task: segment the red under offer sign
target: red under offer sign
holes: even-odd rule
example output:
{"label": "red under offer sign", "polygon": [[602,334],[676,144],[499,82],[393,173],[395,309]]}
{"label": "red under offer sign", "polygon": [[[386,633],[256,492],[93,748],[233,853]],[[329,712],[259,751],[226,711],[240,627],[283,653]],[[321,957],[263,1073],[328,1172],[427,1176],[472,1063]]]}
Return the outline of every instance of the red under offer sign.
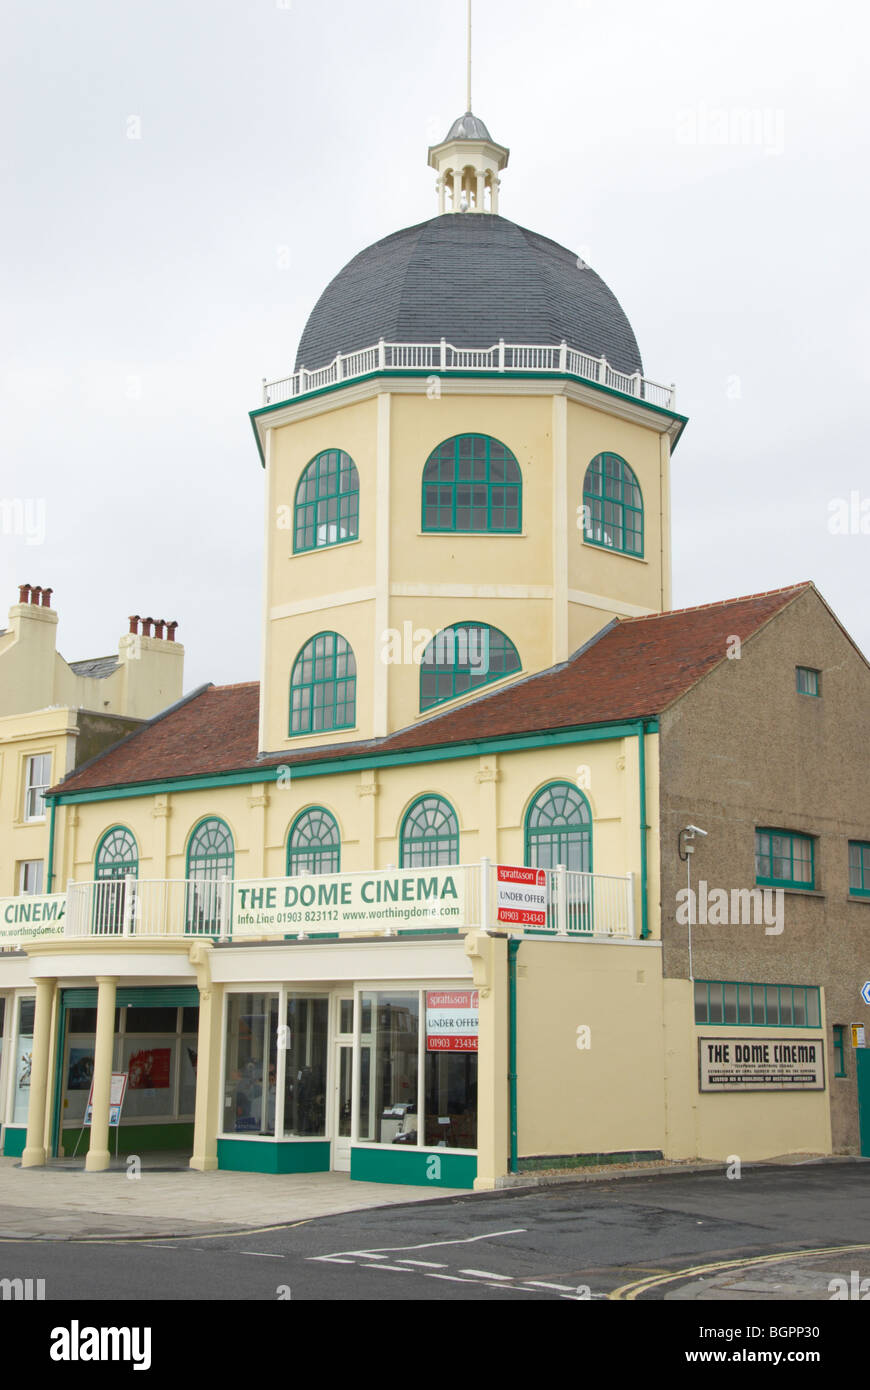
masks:
{"label": "red under offer sign", "polygon": [[479,991],[446,990],[442,991],[426,991],[426,1051],[466,1052],[478,1050],[478,1013]]}
{"label": "red under offer sign", "polygon": [[544,869],[497,865],[497,922],[534,926],[546,926],[547,893],[546,874]]}

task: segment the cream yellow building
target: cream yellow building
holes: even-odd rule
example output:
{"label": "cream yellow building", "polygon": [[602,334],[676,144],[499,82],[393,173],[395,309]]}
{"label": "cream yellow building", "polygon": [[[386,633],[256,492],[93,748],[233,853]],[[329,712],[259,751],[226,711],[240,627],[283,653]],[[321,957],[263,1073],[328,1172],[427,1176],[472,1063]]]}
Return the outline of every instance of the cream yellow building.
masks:
{"label": "cream yellow building", "polygon": [[[9,952],[0,961],[0,984],[7,1002],[4,1150],[35,1166],[78,1145],[92,1171],[109,1166],[115,1119],[124,1153],[176,1148],[198,1169],[349,1172],[352,1178],[492,1189],[511,1171],[596,1158],[830,1152],[835,1024],[826,1015],[827,961],[804,966],[785,933],[767,938],[749,976],[741,971],[739,934],[728,981],[694,968],[713,956],[699,920],[687,968],[672,860],[692,866],[691,769],[727,731],[749,718],[751,682],[760,679],[810,721],[808,670],[823,678],[830,728],[859,729],[868,697],[866,665],[808,584],[675,613],[670,610],[670,457],[684,424],[670,388],[647,379],[630,324],[609,288],[570,251],[498,215],[499,176],[508,153],[469,112],[429,154],[438,178],[439,216],[367,247],[325,289],[304,330],[294,373],[269,384],[252,421],[265,475],[263,661],[258,683],[199,689],[49,789],[54,825],[48,880],[58,891],[30,904],[0,903]],[[748,775],[738,837],[751,848],[746,892],[762,903],[764,889],[817,899],[806,866],[830,857],[851,912],[870,900],[870,828],[857,795],[812,859],[811,833],[782,789],[773,805]],[[857,1149],[859,1085],[838,1147]]]}

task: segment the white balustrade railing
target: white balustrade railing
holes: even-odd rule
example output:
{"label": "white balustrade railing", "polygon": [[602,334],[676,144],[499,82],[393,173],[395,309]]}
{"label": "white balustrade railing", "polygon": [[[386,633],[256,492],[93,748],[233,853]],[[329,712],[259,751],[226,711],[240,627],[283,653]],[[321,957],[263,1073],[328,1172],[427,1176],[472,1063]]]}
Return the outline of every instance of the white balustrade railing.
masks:
{"label": "white balustrade railing", "polygon": [[568,346],[506,344],[503,340],[486,349],[458,348],[442,339],[439,343],[415,344],[388,343],[381,339],[376,345],[347,354],[339,354],[328,366],[312,371],[303,367],[288,376],[271,381],[263,380],[263,403],[267,405],[292,401],[298,397],[341,382],[351,381],[376,371],[428,371],[433,373],[478,371],[519,372],[558,372],[603,385],[618,392],[667,409],[675,409],[675,388],[647,379],[638,372],[626,374],[612,367],[607,360]]}
{"label": "white balustrade railing", "polygon": [[[603,875],[558,868],[547,870],[545,919],[527,927],[498,920],[496,866],[484,859],[476,864],[364,871],[321,879],[316,876],[234,881],[226,878],[144,879],[129,876],[68,884],[64,936],[88,938],[177,938],[203,937],[237,941],[264,938],[306,939],[326,935],[379,935],[390,937],[413,932],[484,926],[513,933],[571,939],[635,938],[634,875]],[[451,877],[456,892],[440,900],[429,892],[435,875]],[[416,899],[403,891],[406,882],[425,880],[427,891]],[[345,889],[341,898],[336,882]]]}

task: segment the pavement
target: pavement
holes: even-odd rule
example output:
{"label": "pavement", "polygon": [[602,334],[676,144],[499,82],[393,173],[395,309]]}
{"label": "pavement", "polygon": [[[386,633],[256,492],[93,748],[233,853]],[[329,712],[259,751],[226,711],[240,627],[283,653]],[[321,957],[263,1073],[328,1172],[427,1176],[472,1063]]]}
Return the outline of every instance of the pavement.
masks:
{"label": "pavement", "polygon": [[204,1174],[188,1167],[145,1165],[137,1177],[131,1177],[123,1160],[105,1172],[89,1173],[65,1161],[43,1167],[21,1168],[19,1159],[0,1157],[0,1239],[143,1238],[185,1236],[259,1229],[368,1209],[466,1195],[466,1190],[351,1181],[348,1174],[335,1172],[283,1175],[218,1171]]}

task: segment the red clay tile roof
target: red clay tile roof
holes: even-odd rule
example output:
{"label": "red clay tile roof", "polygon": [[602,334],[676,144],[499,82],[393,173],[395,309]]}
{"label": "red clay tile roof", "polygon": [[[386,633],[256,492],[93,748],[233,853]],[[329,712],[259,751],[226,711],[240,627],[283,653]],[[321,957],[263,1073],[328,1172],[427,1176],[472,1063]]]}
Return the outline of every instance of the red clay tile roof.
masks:
{"label": "red clay tile roof", "polygon": [[612,622],[564,663],[489,694],[485,692],[461,706],[380,739],[315,748],[294,748],[261,758],[257,756],[259,683],[204,687],[71,774],[55,790],[66,792],[255,769],[293,763],[405,751],[658,715],[727,657],[727,638],[737,636],[744,642],[812,585],[804,584],[693,608]]}

